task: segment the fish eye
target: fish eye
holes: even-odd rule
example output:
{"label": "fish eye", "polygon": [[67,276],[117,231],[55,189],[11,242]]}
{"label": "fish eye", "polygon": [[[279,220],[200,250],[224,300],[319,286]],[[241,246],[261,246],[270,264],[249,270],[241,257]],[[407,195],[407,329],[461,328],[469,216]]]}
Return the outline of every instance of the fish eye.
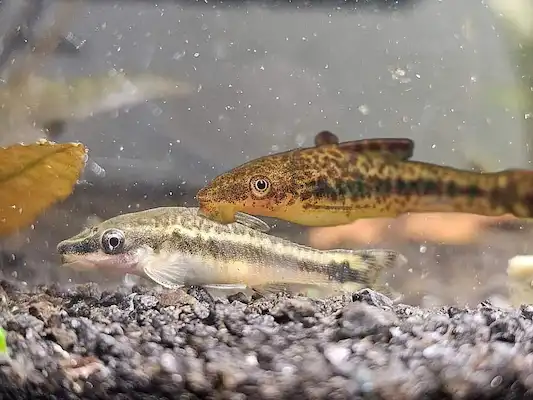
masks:
{"label": "fish eye", "polygon": [[271,183],[269,179],[263,176],[254,176],[250,181],[250,187],[253,195],[260,199],[265,197],[270,191],[271,187]]}
{"label": "fish eye", "polygon": [[106,254],[114,254],[119,253],[123,249],[125,241],[124,233],[120,230],[116,229],[109,229],[104,231],[101,237],[101,246],[103,250]]}

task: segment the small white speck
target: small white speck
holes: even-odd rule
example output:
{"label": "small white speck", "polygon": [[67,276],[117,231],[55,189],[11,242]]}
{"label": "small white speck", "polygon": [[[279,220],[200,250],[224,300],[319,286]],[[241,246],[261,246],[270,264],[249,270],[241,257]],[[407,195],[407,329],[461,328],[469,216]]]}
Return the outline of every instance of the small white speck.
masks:
{"label": "small white speck", "polygon": [[250,354],[246,356],[245,360],[248,365],[254,366],[258,365],[258,361],[256,356],[254,354]]}
{"label": "small white speck", "polygon": [[299,147],[302,147],[304,145],[306,137],[302,134],[297,134],[295,138],[296,145]]}
{"label": "small white speck", "polygon": [[369,113],[369,107],[365,104],[358,106],[358,108],[359,112],[364,115],[368,115]]}
{"label": "small white speck", "polygon": [[330,363],[337,366],[341,364],[347,360],[351,352],[351,350],[345,347],[334,345],[330,345],[325,349],[324,354]]}
{"label": "small white speck", "polygon": [[291,366],[284,366],[281,370],[282,374],[287,375],[292,375],[294,373],[295,369],[295,367]]}
{"label": "small white speck", "polygon": [[185,57],[186,51],[182,51],[184,52],[177,52],[172,56],[173,60],[178,60],[182,58],[184,55]]}
{"label": "small white speck", "polygon": [[153,107],[152,112],[153,115],[156,116],[160,116],[162,114],[163,110],[159,107]]}
{"label": "small white speck", "polygon": [[490,382],[491,387],[495,387],[499,386],[503,383],[503,379],[502,376],[498,375],[492,379],[491,384]]}
{"label": "small white speck", "polygon": [[395,71],[395,73],[397,76],[401,76],[402,77],[406,75],[406,71],[402,69],[398,68]]}

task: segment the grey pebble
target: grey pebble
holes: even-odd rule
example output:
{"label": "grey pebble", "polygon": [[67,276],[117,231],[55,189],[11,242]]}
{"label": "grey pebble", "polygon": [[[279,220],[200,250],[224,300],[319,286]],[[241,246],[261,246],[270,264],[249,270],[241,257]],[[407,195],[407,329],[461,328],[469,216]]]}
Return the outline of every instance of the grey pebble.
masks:
{"label": "grey pebble", "polygon": [[146,310],[152,309],[152,308],[156,307],[159,301],[158,300],[155,296],[147,295],[141,295],[137,296],[134,296],[132,300],[133,301],[133,305],[137,311]]}
{"label": "grey pebble", "polygon": [[34,331],[38,331],[42,330],[44,326],[44,322],[37,318],[31,315],[27,314],[16,314],[12,319],[7,321],[6,327],[8,330],[15,331],[24,335],[26,334],[29,329],[33,329]]}
{"label": "grey pebble", "polygon": [[[364,290],[349,296],[338,296],[320,300],[287,295],[248,298],[239,294],[228,299],[203,299],[190,303],[183,302],[170,291],[151,289],[136,285],[103,292],[97,285],[89,284],[62,291],[54,287],[34,289],[3,285],[13,306],[2,311],[3,328],[7,331],[8,353],[0,368],[0,398],[85,399],[125,398],[143,399],[164,398],[188,399],[207,398],[232,399],[411,399],[524,398],[533,388],[533,308],[503,310],[486,303],[474,309],[446,308],[424,309],[398,304],[377,292]],[[40,312],[38,318],[26,312],[43,292],[50,297],[54,312]]]}

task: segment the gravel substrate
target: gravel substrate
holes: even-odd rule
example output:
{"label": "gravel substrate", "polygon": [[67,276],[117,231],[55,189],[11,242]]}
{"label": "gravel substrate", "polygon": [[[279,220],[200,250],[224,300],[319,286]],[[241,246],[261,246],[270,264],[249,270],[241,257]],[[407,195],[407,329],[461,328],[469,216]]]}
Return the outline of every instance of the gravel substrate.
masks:
{"label": "gravel substrate", "polygon": [[0,323],[7,332],[9,356],[0,360],[1,398],[83,398],[152,399],[156,398],[265,399],[506,399],[523,398],[533,386],[533,306],[517,310],[501,310],[484,303],[474,310],[451,308],[425,310],[404,305],[393,305],[389,299],[375,292],[365,290],[350,296],[342,296],[321,300],[285,295],[251,298],[241,293],[216,300],[200,289],[189,289],[196,302],[179,293],[137,286],[102,292],[95,283],[66,289],[50,288],[24,289],[2,281],[0,295]]}

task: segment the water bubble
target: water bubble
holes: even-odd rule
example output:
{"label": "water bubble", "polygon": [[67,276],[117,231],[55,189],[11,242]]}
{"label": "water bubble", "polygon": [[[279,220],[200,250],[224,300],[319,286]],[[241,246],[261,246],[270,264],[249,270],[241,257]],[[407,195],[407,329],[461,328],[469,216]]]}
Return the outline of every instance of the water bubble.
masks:
{"label": "water bubble", "polygon": [[364,104],[363,104],[358,107],[359,112],[364,115],[368,115],[369,113],[369,109],[368,105]]}
{"label": "water bubble", "polygon": [[155,116],[160,116],[163,112],[163,111],[160,107],[154,106],[152,110],[152,114]]}
{"label": "water bubble", "polygon": [[185,56],[186,52],[187,51],[182,51],[184,52],[177,52],[173,55],[172,59],[174,60],[178,60]]}
{"label": "water bubble", "polygon": [[306,139],[305,135],[301,134],[297,134],[295,138],[296,145],[299,147],[302,147],[304,144]]}

